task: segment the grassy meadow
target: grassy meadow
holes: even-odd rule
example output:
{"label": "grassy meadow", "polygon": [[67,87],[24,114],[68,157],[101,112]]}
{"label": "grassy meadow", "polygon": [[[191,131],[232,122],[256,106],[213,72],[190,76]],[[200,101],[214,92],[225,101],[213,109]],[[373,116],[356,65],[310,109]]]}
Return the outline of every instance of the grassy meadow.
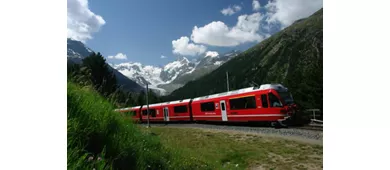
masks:
{"label": "grassy meadow", "polygon": [[160,169],[235,169],[322,169],[322,146],[305,144],[276,138],[272,138],[249,134],[240,134],[185,128],[154,127],[150,129],[134,124],[128,119],[113,111],[115,107],[90,87],[82,87],[69,82],[67,89],[67,163],[68,169],[149,169],[153,170]]}

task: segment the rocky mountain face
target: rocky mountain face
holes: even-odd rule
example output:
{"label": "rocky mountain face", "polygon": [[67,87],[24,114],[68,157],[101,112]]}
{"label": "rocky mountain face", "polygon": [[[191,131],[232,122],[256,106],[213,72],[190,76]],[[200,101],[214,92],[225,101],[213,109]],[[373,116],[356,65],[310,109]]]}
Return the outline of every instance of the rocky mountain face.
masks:
{"label": "rocky mountain face", "polygon": [[194,61],[194,65],[195,65],[194,69],[179,76],[170,83],[168,84],[164,84],[158,86],[167,90],[171,92],[185,85],[188,81],[193,81],[211,72],[219,67],[223,64],[236,56],[241,52],[237,50],[235,50],[230,52],[220,55],[216,52],[212,53],[209,53]]}
{"label": "rocky mountain face", "polygon": [[[67,64],[80,64],[82,63],[82,59],[90,55],[90,54],[94,52],[89,48],[85,46],[82,42],[74,40],[68,38],[67,41]],[[138,92],[143,90],[144,88],[118,71],[110,66],[109,65],[109,69],[111,69],[114,73],[116,77],[117,81],[117,83],[123,90],[128,91]]]}
{"label": "rocky mountain face", "polygon": [[241,51],[232,51],[222,55],[220,55],[216,52],[210,52],[203,56],[195,60],[191,61],[185,57],[180,57],[176,60],[167,64],[163,67],[159,67],[146,65],[146,66],[136,62],[131,62],[112,65],[112,67],[116,69],[124,75],[141,85],[145,87],[147,83],[151,89],[153,89],[161,95],[166,95],[178,88],[181,87],[189,81],[194,80],[208,73],[217,68],[224,63],[234,57],[238,55]]}
{"label": "rocky mountain face", "polygon": [[288,27],[265,40],[228,61],[220,67],[172,92],[165,100],[175,100],[207,95],[226,91],[226,72],[229,72],[229,85],[231,90],[252,86],[253,81],[257,84],[276,83],[280,83],[288,87],[293,96],[295,101],[304,108],[317,108],[322,109],[323,91],[323,10],[321,9],[309,17],[298,21]]}

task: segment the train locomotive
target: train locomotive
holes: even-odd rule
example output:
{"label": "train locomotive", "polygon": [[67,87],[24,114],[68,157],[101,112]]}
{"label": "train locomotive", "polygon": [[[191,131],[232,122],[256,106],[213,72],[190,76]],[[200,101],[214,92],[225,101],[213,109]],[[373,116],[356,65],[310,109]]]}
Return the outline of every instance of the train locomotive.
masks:
{"label": "train locomotive", "polygon": [[[287,126],[291,116],[295,113],[296,109],[292,95],[287,88],[280,84],[265,84],[255,87],[250,87],[201,97],[153,104],[149,104],[149,122],[163,122],[167,123],[172,122],[241,122],[262,122],[269,123],[273,126]],[[117,109],[115,111],[128,115],[136,122],[146,122],[148,118],[146,105]]]}

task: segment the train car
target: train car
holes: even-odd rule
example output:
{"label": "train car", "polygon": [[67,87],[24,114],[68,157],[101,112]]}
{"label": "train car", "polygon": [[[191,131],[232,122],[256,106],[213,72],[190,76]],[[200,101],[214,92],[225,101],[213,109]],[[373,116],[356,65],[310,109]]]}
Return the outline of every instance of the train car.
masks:
{"label": "train car", "polygon": [[163,103],[161,104],[163,111],[164,122],[165,121],[169,122],[178,121],[191,121],[191,104],[190,106],[191,99],[187,99],[183,100],[175,101]]}
{"label": "train car", "polygon": [[277,123],[284,125],[285,121],[288,120],[292,113],[291,105],[293,101],[292,97],[287,88],[279,84],[266,84],[259,87],[260,88],[252,87],[206,96],[196,98],[192,100],[192,115],[194,121],[214,121],[237,122],[268,122]]}
{"label": "train car", "polygon": [[[210,121],[233,122],[269,122],[273,124],[277,123],[280,125],[285,126],[285,122],[291,117],[295,110],[295,105],[292,96],[286,87],[280,84],[264,84],[258,87],[252,87],[216,94],[190,99],[153,104],[149,105],[149,120],[152,122],[162,122],[191,121]],[[137,119],[143,122],[147,122],[147,109],[146,104],[142,106],[134,107],[135,113],[134,119]],[[126,112],[126,109],[122,110],[122,112]]]}

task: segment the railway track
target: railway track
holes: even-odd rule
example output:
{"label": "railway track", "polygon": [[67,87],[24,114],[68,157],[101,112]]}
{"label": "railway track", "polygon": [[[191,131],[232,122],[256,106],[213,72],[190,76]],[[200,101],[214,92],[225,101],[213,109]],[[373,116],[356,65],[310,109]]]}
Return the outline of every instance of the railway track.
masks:
{"label": "railway track", "polygon": [[300,129],[308,130],[319,131],[323,131],[323,127],[321,126],[304,126],[302,127],[293,127],[291,128]]}
{"label": "railway track", "polygon": [[[186,128],[198,128],[210,130],[218,130],[233,131],[247,133],[253,133],[270,135],[275,136],[287,137],[298,138],[304,140],[314,141],[316,143],[322,143],[322,128],[316,127],[308,127],[310,126],[300,127],[278,128],[259,126],[237,125],[212,124],[196,123],[176,123],[172,124],[156,123],[151,123],[151,126],[167,127]],[[142,125],[147,125],[143,123]]]}

